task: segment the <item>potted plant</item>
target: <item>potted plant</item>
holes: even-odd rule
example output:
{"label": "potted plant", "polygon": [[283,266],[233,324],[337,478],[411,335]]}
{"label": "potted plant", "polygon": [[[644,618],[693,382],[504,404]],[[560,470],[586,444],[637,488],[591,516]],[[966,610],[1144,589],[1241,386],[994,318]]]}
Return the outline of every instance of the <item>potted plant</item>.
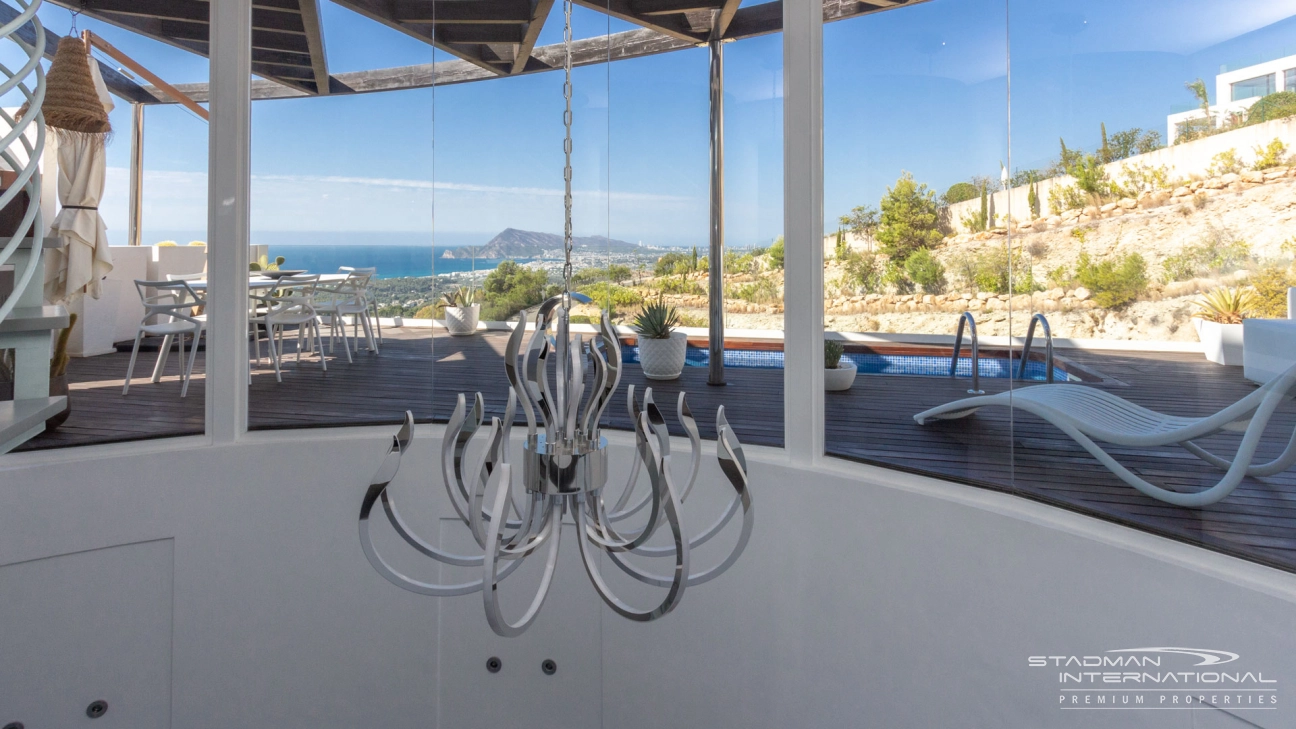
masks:
{"label": "potted plant", "polygon": [[480,305],[476,300],[476,291],[471,287],[460,287],[443,295],[441,301],[445,314],[446,328],[452,336],[466,336],[475,333],[479,321]]}
{"label": "potted plant", "polygon": [[842,356],[845,350],[843,343],[837,340],[826,339],[824,343],[824,382],[826,391],[843,391],[851,388],[857,373],[857,366],[849,359],[843,360]]}
{"label": "potted plant", "polygon": [[1239,366],[1243,364],[1243,320],[1257,307],[1258,301],[1253,291],[1248,288],[1227,288],[1221,287],[1213,290],[1194,303],[1200,310],[1194,314],[1194,324],[1208,360],[1218,364]]}
{"label": "potted plant", "polygon": [[645,378],[657,380],[669,380],[678,378],[683,371],[687,347],[687,338],[684,333],[675,331],[680,322],[676,308],[665,303],[660,294],[656,302],[644,304],[635,319],[633,326],[638,335],[637,344],[641,368]]}

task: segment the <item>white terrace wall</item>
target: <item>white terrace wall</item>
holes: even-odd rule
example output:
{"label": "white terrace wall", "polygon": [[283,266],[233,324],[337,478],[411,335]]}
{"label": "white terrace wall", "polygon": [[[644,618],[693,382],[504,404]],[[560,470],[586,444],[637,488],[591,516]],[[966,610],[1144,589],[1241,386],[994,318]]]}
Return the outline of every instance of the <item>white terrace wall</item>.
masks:
{"label": "white terrace wall", "polygon": [[[0,457],[0,724],[19,720],[29,727],[83,727],[88,702],[106,698],[110,710],[94,727],[455,728],[524,725],[531,729],[914,727],[1095,727],[1162,729],[1296,726],[1296,708],[1289,695],[1296,672],[1296,576],[999,493],[839,461],[812,470],[790,468],[779,450],[749,450],[757,522],[748,551],[728,574],[688,592],[678,610],[655,624],[631,623],[612,614],[594,596],[565,525],[557,585],[534,627],[519,639],[499,639],[486,627],[479,595],[438,600],[405,592],[386,582],[365,562],[355,523],[364,487],[390,441],[392,428],[257,433],[236,446],[203,447],[201,438]],[[1061,711],[1058,668],[1030,668],[1028,655],[1092,656],[1142,646],[1184,646],[1238,652],[1237,665],[1279,682],[1275,709],[1238,712],[1248,723],[1220,711]],[[435,475],[442,427],[421,427],[394,486],[412,527],[447,549],[474,547],[449,510]],[[725,484],[709,456],[685,511],[693,533],[717,513]],[[426,580],[438,574],[382,524],[374,537],[399,569]],[[610,433],[618,480],[634,446],[626,433]],[[520,615],[523,583],[503,585],[509,616]],[[731,543],[722,535],[693,555],[707,565]],[[610,574],[629,601],[647,605],[650,596]],[[558,661],[557,675],[541,674],[544,657]],[[485,671],[490,655],[504,660],[500,674]]]}
{"label": "white terrace wall", "polygon": [[[1216,155],[1233,148],[1243,163],[1249,165],[1255,158],[1255,148],[1266,146],[1275,138],[1280,139],[1296,152],[1296,116],[1237,129],[1198,140],[1178,144],[1150,153],[1133,157],[1106,165],[1109,178],[1120,181],[1123,166],[1167,167],[1171,179],[1204,176]],[[1001,226],[1010,214],[1013,220],[1020,222],[1032,219],[1028,200],[1029,186],[1023,186],[993,193],[995,211]],[[950,220],[958,232],[970,232],[962,222],[980,211],[980,198],[950,205]],[[1046,217],[1050,214],[1048,203],[1050,191],[1057,185],[1071,185],[1075,180],[1069,175],[1041,181],[1038,186],[1042,214]]]}

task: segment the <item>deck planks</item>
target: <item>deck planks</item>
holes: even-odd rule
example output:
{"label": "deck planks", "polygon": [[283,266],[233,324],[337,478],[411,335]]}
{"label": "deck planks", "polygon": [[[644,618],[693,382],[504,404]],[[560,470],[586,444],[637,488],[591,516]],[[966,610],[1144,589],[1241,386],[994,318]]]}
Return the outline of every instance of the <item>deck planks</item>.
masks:
{"label": "deck planks", "polygon": [[[929,474],[1010,493],[1280,568],[1296,572],[1296,472],[1263,479],[1248,478],[1225,501],[1200,510],[1162,504],[1124,485],[1069,438],[1037,418],[1001,408],[983,410],[971,418],[918,427],[912,414],[966,395],[968,379],[861,375],[850,392],[826,394],[826,443],[831,455]],[[316,358],[285,366],[284,383],[277,383],[268,365],[256,366],[249,394],[249,426],[252,430],[399,423],[406,408],[421,422],[446,420],[459,392],[482,391],[489,416],[502,416],[507,390],[501,365],[506,336],[498,332],[463,338],[437,336],[434,351],[427,330],[389,330],[381,354],[359,353],[353,365],[333,355],[323,373]],[[129,396],[120,394],[128,354],[73,360],[70,368],[72,415],[60,430],[39,436],[21,448],[27,450],[202,433],[204,416],[203,357],[199,358],[189,396],[181,400],[174,355],[162,383],[149,383],[153,356],[142,357]],[[1210,364],[1197,354],[1065,351],[1065,358],[1104,376],[1096,385],[1152,409],[1179,415],[1202,417],[1238,400],[1254,389],[1236,369]],[[685,391],[704,438],[714,438],[715,408],[724,403],[729,420],[744,443],[782,446],[783,371],[729,368],[726,387],[708,387],[706,368],[688,368],[677,382],[650,382],[629,365],[619,394],[604,416],[607,427],[626,429],[625,385],[650,386],[674,433],[682,434],[674,415],[677,393]],[[1199,490],[1215,483],[1221,475],[1179,448],[1113,448],[1111,452],[1135,473],[1174,490]],[[1296,425],[1296,405],[1288,401],[1277,412],[1258,455],[1265,459],[1281,452]],[[1200,442],[1209,450],[1228,455],[1237,446],[1238,436],[1221,434]],[[1006,390],[1012,382],[982,378],[982,388],[991,393]]]}

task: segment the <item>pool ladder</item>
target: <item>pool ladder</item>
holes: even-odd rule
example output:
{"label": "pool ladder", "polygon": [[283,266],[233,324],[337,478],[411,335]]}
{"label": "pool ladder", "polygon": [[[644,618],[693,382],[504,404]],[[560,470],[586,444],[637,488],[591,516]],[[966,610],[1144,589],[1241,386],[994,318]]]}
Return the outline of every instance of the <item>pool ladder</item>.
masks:
{"label": "pool ladder", "polygon": [[[972,387],[968,390],[968,394],[981,395],[985,392],[979,388],[979,347],[975,320],[971,312],[965,311],[960,316],[951,360],[950,377],[956,377],[958,364],[961,353],[965,327],[970,335],[972,371]],[[1036,325],[1042,325],[1045,342],[1046,383],[1054,383],[1054,358],[1051,328],[1043,313],[1034,313],[1029,324],[1016,377],[1019,381],[1025,379],[1026,367],[1032,347]]]}
{"label": "pool ladder", "polygon": [[984,391],[979,388],[979,348],[975,320],[971,312],[965,311],[959,317],[957,332],[952,355],[950,370],[950,377],[956,377],[959,358],[961,353],[965,327],[969,330],[971,341],[972,379],[972,388],[968,390],[968,394],[983,395]]}
{"label": "pool ladder", "polygon": [[1045,341],[1045,352],[1046,382],[1050,384],[1055,382],[1053,344],[1050,326],[1045,316],[1041,313],[1035,313],[1029,323],[1017,375],[1017,379],[1021,380],[1025,378],[1026,367],[1028,362],[1035,330],[1037,324],[1042,325]]}

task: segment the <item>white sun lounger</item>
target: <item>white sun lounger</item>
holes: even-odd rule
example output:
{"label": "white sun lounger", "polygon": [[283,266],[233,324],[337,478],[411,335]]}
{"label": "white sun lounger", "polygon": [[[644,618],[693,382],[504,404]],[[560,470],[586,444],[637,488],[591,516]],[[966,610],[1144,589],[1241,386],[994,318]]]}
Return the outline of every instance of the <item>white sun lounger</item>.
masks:
{"label": "white sun lounger", "polygon": [[[1296,389],[1296,366],[1217,414],[1202,418],[1173,417],[1149,410],[1098,388],[1075,384],[1050,384],[1031,386],[994,395],[965,398],[919,413],[913,417],[921,425],[933,420],[963,418],[983,407],[995,405],[1021,409],[1038,416],[1066,433],[1122,480],[1147,495],[1178,506],[1197,507],[1213,504],[1229,495],[1245,476],[1267,476],[1277,474],[1296,464],[1296,429],[1281,456],[1265,464],[1251,464],[1262,436],[1277,406]],[[1106,453],[1095,441],[1130,447],[1151,447],[1177,445],[1227,473],[1212,487],[1196,493],[1175,492],[1159,487],[1135,475]],[[1244,433],[1233,461],[1211,454],[1190,441],[1223,431]]]}

